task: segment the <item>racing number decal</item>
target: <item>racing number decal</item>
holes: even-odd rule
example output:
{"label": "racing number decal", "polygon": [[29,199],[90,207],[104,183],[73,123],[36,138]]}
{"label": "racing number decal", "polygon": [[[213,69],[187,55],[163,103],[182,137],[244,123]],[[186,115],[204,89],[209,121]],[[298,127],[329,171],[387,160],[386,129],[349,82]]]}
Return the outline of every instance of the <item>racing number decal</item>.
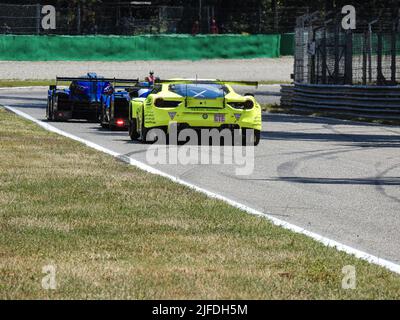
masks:
{"label": "racing number decal", "polygon": [[225,122],[225,114],[214,114],[214,122],[221,123]]}

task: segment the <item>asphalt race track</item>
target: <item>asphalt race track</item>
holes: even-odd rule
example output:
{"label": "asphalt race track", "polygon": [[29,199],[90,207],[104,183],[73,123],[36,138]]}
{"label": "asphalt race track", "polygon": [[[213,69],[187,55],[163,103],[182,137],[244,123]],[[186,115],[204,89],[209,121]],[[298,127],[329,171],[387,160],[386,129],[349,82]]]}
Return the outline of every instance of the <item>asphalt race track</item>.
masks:
{"label": "asphalt race track", "polygon": [[[203,188],[213,191],[271,215],[350,246],[396,263],[400,262],[400,127],[381,126],[321,118],[306,117],[290,115],[264,114],[262,141],[255,151],[255,169],[251,176],[236,176],[234,165],[157,165],[157,168]],[[98,124],[82,122],[59,123],[55,121],[54,126],[65,131],[146,163],[146,152],[149,146],[131,142],[126,132],[112,132],[102,129]],[[0,89],[0,104],[12,106],[36,118],[45,120],[46,89]],[[263,102],[273,102],[276,97],[270,98],[269,94],[278,92],[276,88],[270,89],[263,88],[262,92],[257,91],[256,98]]]}

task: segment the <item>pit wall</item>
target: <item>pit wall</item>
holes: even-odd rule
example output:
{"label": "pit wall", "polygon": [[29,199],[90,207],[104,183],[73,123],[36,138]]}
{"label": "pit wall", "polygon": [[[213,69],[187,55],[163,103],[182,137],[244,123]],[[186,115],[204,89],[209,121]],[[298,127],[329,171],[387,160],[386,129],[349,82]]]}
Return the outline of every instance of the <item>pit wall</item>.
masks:
{"label": "pit wall", "polygon": [[[212,59],[240,59],[263,58],[276,58],[280,56],[282,48],[285,54],[290,54],[287,36],[282,37],[278,34],[270,34],[268,35],[200,35],[196,36],[186,35],[111,36],[46,36],[24,35],[0,35],[0,60],[23,61],[57,61],[61,60],[76,61],[118,61],[141,60],[189,60]],[[282,43],[284,47],[280,48]]]}

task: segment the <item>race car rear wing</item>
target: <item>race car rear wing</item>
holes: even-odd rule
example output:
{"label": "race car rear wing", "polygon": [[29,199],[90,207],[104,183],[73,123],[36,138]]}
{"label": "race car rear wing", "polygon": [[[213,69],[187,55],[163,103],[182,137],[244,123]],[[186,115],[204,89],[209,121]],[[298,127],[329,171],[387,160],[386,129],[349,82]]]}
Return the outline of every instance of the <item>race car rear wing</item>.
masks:
{"label": "race car rear wing", "polygon": [[226,80],[228,81],[223,80],[215,79],[217,80],[189,79],[174,79],[166,80],[156,79],[155,84],[160,83],[158,84],[167,83],[172,83],[193,84],[219,84],[223,85],[225,84],[229,85],[246,86],[253,86],[258,87],[259,83],[255,81],[236,81]]}
{"label": "race car rear wing", "polygon": [[131,84],[135,85],[139,83],[139,79],[129,79],[109,78],[98,78],[92,77],[94,78],[88,77],[56,77],[56,84],[54,85],[50,85],[50,89],[55,89],[57,88],[58,82],[70,82],[75,81],[96,82],[112,82],[114,86],[115,87],[117,83],[120,84]]}
{"label": "race car rear wing", "polygon": [[56,83],[61,82],[77,81],[94,82],[106,82],[121,83],[131,83],[135,84],[139,82],[139,79],[129,79],[109,78],[99,78],[81,77],[56,77]]}

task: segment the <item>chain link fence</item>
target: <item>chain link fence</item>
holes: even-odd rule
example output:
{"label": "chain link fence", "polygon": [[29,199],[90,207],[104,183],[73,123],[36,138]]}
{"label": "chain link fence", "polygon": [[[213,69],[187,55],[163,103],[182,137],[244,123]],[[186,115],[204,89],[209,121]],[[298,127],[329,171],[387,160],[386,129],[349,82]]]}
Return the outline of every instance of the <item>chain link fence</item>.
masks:
{"label": "chain link fence", "polygon": [[24,5],[0,4],[0,32],[7,34],[13,33],[18,34],[23,34],[40,33],[40,28],[41,19],[40,17],[41,13],[41,9],[40,5]]}
{"label": "chain link fence", "polygon": [[44,15],[41,13],[42,5],[32,5],[0,4],[0,33],[7,34],[63,34],[67,35],[94,34],[134,35],[143,34],[165,34],[180,33],[184,34],[199,33],[220,33],[239,34],[243,33],[256,34],[293,32],[295,27],[295,17],[310,12],[308,7],[248,7],[244,10],[240,8],[224,8],[212,6],[195,7],[183,6],[160,6],[137,4],[133,2],[116,2],[115,4],[79,5],[72,3],[66,6],[56,8],[56,30],[44,30],[41,26],[41,21]]}
{"label": "chain link fence", "polygon": [[307,84],[335,84],[340,85],[344,84],[355,85],[395,85],[400,83],[400,8],[394,9],[384,9],[377,11],[371,10],[367,13],[360,13],[357,17],[357,26],[355,30],[343,30],[342,25],[343,15],[339,12],[316,12],[298,17],[295,35],[296,46],[295,51],[295,60],[294,77],[296,82]]}

